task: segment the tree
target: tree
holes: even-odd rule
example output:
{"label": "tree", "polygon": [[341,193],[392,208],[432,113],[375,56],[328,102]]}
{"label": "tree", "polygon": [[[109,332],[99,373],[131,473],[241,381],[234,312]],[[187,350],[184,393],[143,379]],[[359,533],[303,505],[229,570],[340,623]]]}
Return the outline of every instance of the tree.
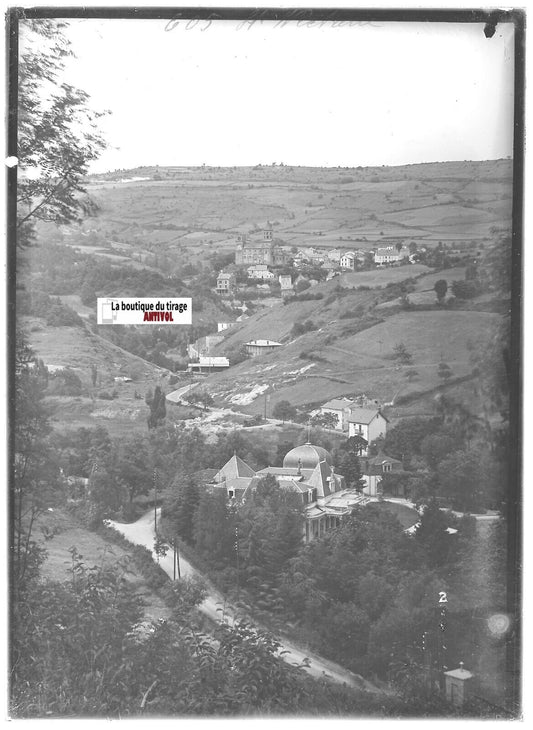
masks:
{"label": "tree", "polygon": [[411,382],[416,378],[420,375],[419,374],[417,370],[413,368],[411,368],[405,372],[405,377]]}
{"label": "tree", "polygon": [[429,434],[437,430],[440,424],[437,418],[415,417],[402,419],[397,425],[387,430],[383,446],[383,450],[391,456],[398,459],[407,458],[420,453],[420,445],[423,439]]}
{"label": "tree", "polygon": [[457,280],[452,283],[452,293],[459,299],[470,299],[476,297],[480,292],[480,287],[477,280],[473,279],[474,280]]}
{"label": "tree", "polygon": [[420,452],[431,469],[436,469],[440,462],[456,449],[460,447],[460,441],[451,429],[440,429],[437,433],[426,436],[422,441],[420,445]]}
{"label": "tree", "polygon": [[283,423],[287,420],[291,420],[295,418],[297,413],[296,408],[290,404],[290,402],[286,400],[282,400],[277,403],[274,407],[272,413],[273,417],[277,419],[281,419]]}
{"label": "tree", "polygon": [[166,397],[164,392],[160,386],[156,386],[153,393],[149,390],[146,395],[145,400],[150,409],[150,414],[148,418],[148,429],[156,428],[166,417]]}
{"label": "tree", "polygon": [[152,486],[153,476],[150,453],[146,444],[146,440],[142,435],[137,435],[125,441],[120,444],[119,454],[116,466],[116,477],[128,492],[130,505],[135,496],[141,494],[147,494]]}
{"label": "tree", "polygon": [[394,359],[403,364],[411,364],[413,359],[412,355],[407,349],[404,343],[400,342],[395,345],[393,349],[393,359]]}
{"label": "tree", "polygon": [[98,369],[96,364],[95,363],[91,363],[90,368],[91,376],[91,380],[93,387],[94,388],[95,388],[97,384],[98,374]]}
{"label": "tree", "polygon": [[296,293],[300,293],[304,291],[309,288],[310,288],[311,285],[308,279],[301,279],[296,283],[295,288]]}
{"label": "tree", "polygon": [[438,368],[438,374],[439,378],[440,378],[446,382],[451,378],[453,374],[451,369],[449,365],[444,362],[440,362]]}
{"label": "tree", "polygon": [[436,293],[438,302],[441,303],[444,301],[448,289],[447,280],[441,279],[436,281],[434,285],[434,289]]}
{"label": "tree", "polygon": [[326,428],[335,429],[338,425],[338,415],[333,413],[319,413],[314,416],[310,419],[310,423],[315,426]]}
{"label": "tree", "polygon": [[365,451],[369,445],[367,440],[363,438],[360,434],[356,434],[353,436],[349,437],[342,448],[344,448],[353,453],[359,455],[361,455],[363,451]]}
{"label": "tree", "polygon": [[201,403],[205,410],[214,404],[214,400],[210,393],[206,390],[202,390],[195,393],[196,401]]}
{"label": "tree", "polygon": [[200,491],[196,482],[190,475],[185,479],[175,504],[164,510],[165,524],[169,523],[167,532],[172,536],[175,534],[189,544],[194,544],[194,521],[200,498]]}
{"label": "tree", "polygon": [[100,517],[108,516],[110,512],[115,512],[120,509],[124,502],[124,488],[118,480],[110,475],[105,468],[98,468],[90,479],[90,501],[102,508],[102,513]]}
{"label": "tree", "polygon": [[51,221],[62,224],[80,220],[82,215],[94,211],[95,205],[81,195],[86,192],[83,182],[90,162],[96,159],[104,148],[104,142],[97,129],[97,121],[103,114],[91,110],[88,104],[89,97],[85,92],[72,86],[61,79],[67,57],[72,55],[70,43],[63,33],[66,23],[48,19],[20,20],[22,42],[19,63],[18,94],[18,137],[17,154],[19,162],[19,174],[17,188],[17,244],[22,249],[34,241],[34,227],[36,220]]}
{"label": "tree", "polygon": [[415,539],[422,546],[428,566],[431,569],[445,565],[450,559],[455,537],[447,532],[449,525],[447,516],[440,509],[436,501],[432,500],[429,504],[424,507],[421,518],[415,532]]}
{"label": "tree", "polygon": [[336,470],[345,477],[347,488],[363,489],[364,483],[361,477],[361,470],[359,458],[353,451],[339,450],[334,454]]}
{"label": "tree", "polygon": [[50,448],[49,439],[50,428],[47,411],[44,402],[44,391],[45,383],[37,371],[33,369],[34,357],[33,352],[27,344],[23,332],[17,332],[15,359],[15,382],[14,425],[11,464],[13,472],[11,499],[10,546],[11,560],[10,567],[15,598],[28,580],[36,575],[42,556],[42,551],[33,538],[35,523],[40,514],[64,500],[65,486],[60,474],[58,461]]}
{"label": "tree", "polygon": [[194,520],[194,543],[200,554],[211,562],[215,567],[225,567],[232,561],[234,554],[233,544],[234,540],[234,522],[228,506],[227,496],[225,490],[217,490],[212,493],[204,492],[200,498]]}
{"label": "tree", "polygon": [[438,466],[439,488],[440,493],[449,499],[454,507],[464,512],[470,512],[474,511],[482,506],[482,483],[483,473],[481,469],[481,453],[477,450],[459,450],[442,460]]}

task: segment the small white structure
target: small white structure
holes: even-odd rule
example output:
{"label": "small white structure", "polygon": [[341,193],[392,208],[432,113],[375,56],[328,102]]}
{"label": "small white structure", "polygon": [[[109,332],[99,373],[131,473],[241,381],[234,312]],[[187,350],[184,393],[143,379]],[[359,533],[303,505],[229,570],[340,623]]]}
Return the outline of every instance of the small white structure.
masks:
{"label": "small white structure", "polygon": [[218,370],[222,370],[229,367],[229,361],[227,357],[217,356],[213,357],[205,356],[200,356],[198,362],[189,363],[187,367],[190,372],[213,372]]}
{"label": "small white structure", "polygon": [[281,343],[273,341],[266,339],[262,340],[255,340],[245,343],[245,347],[247,354],[251,355],[252,357],[261,356],[272,352],[279,347],[283,347]]}
{"label": "small white structure", "polygon": [[465,669],[462,661],[459,668],[454,670],[444,672],[446,700],[457,707],[462,707],[468,695],[470,681],[474,676],[471,672]]}
{"label": "small white structure", "polygon": [[249,279],[256,279],[271,280],[275,278],[274,273],[269,270],[267,264],[257,264],[250,266],[247,270],[247,275]]}
{"label": "small white structure", "polygon": [[217,325],[217,331],[219,332],[224,331],[230,328],[236,324],[235,322],[218,322]]}
{"label": "small white structure", "polygon": [[293,294],[293,287],[291,275],[279,275],[279,280],[281,289],[281,293],[282,297],[285,296],[289,296]]}

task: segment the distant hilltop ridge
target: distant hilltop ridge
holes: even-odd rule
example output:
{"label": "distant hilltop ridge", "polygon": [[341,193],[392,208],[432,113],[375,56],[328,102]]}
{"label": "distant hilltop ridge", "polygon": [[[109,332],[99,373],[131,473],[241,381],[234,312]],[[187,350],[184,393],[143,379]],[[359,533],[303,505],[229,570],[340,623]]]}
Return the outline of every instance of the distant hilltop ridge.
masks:
{"label": "distant hilltop ridge", "polygon": [[426,172],[433,176],[438,168],[453,175],[474,169],[479,168],[480,172],[486,165],[493,169],[495,165],[507,176],[512,174],[512,160],[506,157],[493,160],[473,161],[469,160],[459,161],[444,161],[420,162],[401,165],[365,166],[346,167],[340,166],[330,166],[324,167],[283,164],[267,165],[263,164],[243,166],[223,166],[211,165],[189,166],[160,165],[142,166],[90,174],[85,178],[90,181],[140,182],[148,180],[158,180],[171,179],[184,174],[197,175],[201,178],[207,174],[212,175],[218,173],[227,176],[245,172],[267,174],[275,171],[277,177],[320,172],[337,178],[334,182],[339,182],[339,176],[356,175],[364,175],[363,179],[368,180],[368,175],[387,175],[401,173],[408,174],[409,178],[418,178]]}

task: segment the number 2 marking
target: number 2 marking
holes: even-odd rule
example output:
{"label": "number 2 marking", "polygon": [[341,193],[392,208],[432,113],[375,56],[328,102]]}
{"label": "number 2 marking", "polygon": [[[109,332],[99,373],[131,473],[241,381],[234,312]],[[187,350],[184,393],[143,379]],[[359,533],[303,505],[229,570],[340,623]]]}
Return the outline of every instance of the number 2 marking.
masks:
{"label": "number 2 marking", "polygon": [[439,603],[447,603],[447,596],[446,592],[441,592],[443,591],[439,592]]}

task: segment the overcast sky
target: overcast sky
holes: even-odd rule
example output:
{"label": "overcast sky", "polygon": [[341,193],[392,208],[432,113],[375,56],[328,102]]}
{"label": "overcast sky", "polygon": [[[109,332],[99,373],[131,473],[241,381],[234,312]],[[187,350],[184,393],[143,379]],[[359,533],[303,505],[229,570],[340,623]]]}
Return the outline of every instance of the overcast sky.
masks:
{"label": "overcast sky", "polygon": [[321,166],[393,165],[436,160],[491,159],[512,154],[513,56],[513,27],[500,24],[493,39],[485,39],[482,24],[386,23],[333,27],[331,23],[312,27],[266,22],[246,26],[240,21],[215,21],[207,29],[203,23],[182,21],[169,32],[166,20],[74,20],[68,32],[77,58],[69,61],[68,80],[90,93],[93,107],[112,111],[102,124],[109,148],[91,170],[99,171],[143,165],[245,165],[278,163]]}

